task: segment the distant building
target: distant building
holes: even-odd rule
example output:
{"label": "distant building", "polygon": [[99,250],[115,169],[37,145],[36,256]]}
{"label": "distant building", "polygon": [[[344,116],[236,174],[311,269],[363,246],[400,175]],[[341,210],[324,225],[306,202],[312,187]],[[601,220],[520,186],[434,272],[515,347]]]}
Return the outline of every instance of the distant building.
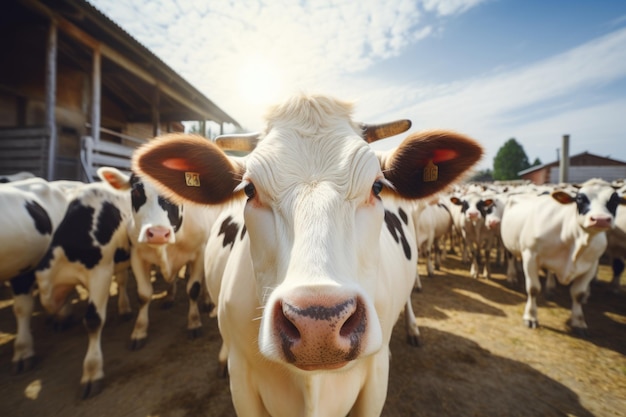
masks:
{"label": "distant building", "polygon": [[[570,156],[568,179],[568,183],[581,183],[591,178],[601,178],[609,182],[614,180],[626,178],[626,162],[613,159],[592,154],[588,152],[584,152],[576,155]],[[559,183],[559,160],[550,163],[534,166],[517,173],[524,180],[529,180],[535,184]]]}

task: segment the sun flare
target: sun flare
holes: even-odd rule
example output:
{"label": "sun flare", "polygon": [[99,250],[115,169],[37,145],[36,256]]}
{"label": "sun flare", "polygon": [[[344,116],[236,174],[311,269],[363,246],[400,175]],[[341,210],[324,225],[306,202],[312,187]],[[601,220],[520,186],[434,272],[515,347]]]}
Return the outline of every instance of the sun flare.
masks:
{"label": "sun flare", "polygon": [[282,72],[278,66],[271,61],[260,56],[256,56],[246,60],[240,69],[238,76],[238,87],[240,96],[247,102],[254,105],[262,105],[275,102],[281,95],[284,87],[282,79]]}

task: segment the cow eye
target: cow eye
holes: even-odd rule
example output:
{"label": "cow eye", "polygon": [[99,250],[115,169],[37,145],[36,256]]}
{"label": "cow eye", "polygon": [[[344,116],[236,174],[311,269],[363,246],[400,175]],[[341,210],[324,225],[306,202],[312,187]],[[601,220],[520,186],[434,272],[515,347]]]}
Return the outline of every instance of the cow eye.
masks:
{"label": "cow eye", "polygon": [[383,185],[382,181],[378,180],[377,180],[373,183],[372,188],[372,193],[376,196],[378,196],[382,190],[383,189]]}
{"label": "cow eye", "polygon": [[252,198],[254,197],[256,193],[254,184],[253,183],[249,183],[244,187],[244,191],[246,195],[248,198]]}

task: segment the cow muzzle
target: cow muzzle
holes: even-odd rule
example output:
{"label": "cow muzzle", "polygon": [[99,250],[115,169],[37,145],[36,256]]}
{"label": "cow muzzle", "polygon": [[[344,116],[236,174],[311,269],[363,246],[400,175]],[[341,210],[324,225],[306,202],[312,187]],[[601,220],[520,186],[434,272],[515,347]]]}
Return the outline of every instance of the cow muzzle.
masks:
{"label": "cow muzzle", "polygon": [[175,242],[175,233],[171,227],[161,226],[151,226],[147,227],[144,227],[140,233],[139,236],[138,242],[144,243],[155,245],[161,245]]}
{"label": "cow muzzle", "polygon": [[594,216],[590,216],[587,222],[587,228],[606,230],[613,228],[613,217],[604,215],[598,215]]}
{"label": "cow muzzle", "polygon": [[345,298],[331,297],[327,296],[310,298],[284,298],[275,302],[273,307],[272,322],[274,341],[280,349],[283,359],[303,370],[327,370],[340,368],[361,355],[368,331],[368,318],[367,309],[363,301],[358,296]]}

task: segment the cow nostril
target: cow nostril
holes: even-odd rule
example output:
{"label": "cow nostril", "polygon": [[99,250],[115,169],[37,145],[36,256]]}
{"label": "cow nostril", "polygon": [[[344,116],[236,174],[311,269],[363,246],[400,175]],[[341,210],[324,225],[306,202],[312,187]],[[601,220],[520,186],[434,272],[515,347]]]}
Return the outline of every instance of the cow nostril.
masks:
{"label": "cow nostril", "polygon": [[355,310],[345,321],[342,326],[340,330],[340,336],[343,337],[352,337],[350,336],[363,333],[365,329],[366,318],[365,317],[365,310],[362,304],[357,301],[357,305]]}
{"label": "cow nostril", "polygon": [[277,322],[276,321],[277,328],[282,335],[292,341],[298,341],[301,337],[300,332],[295,324],[289,319],[285,313],[284,307],[282,303],[277,303],[276,307],[275,307],[277,311],[275,315]]}

